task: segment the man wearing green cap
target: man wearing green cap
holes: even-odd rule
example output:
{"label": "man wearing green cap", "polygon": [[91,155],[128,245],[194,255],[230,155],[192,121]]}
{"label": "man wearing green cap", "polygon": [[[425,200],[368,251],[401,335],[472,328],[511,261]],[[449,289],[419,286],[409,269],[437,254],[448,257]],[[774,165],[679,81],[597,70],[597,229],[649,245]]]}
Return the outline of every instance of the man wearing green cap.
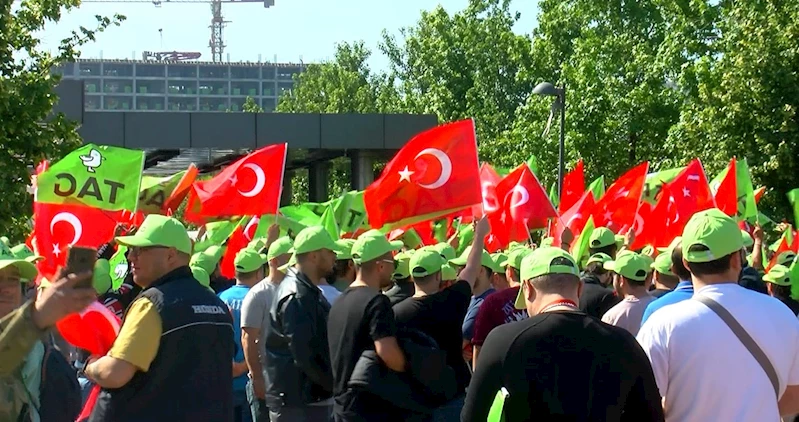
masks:
{"label": "man wearing green cap", "polygon": [[653,375],[645,354],[632,335],[620,328],[607,325],[579,311],[577,301],[582,287],[578,274],[578,266],[572,257],[560,248],[543,247],[535,250],[523,259],[521,272],[522,286],[515,307],[527,309],[531,318],[497,327],[489,334],[481,351],[461,416],[463,422],[485,421],[497,393],[502,387],[509,393],[504,403],[505,421],[552,420],[587,421],[592,419],[611,421],[664,421],[663,412]]}
{"label": "man wearing green cap", "polygon": [[287,236],[268,242],[266,258],[268,262],[268,275],[248,291],[241,308],[241,342],[246,363],[249,370],[249,380],[246,387],[247,395],[253,422],[269,422],[269,414],[265,400],[266,388],[265,379],[266,353],[265,349],[266,335],[265,327],[269,324],[269,311],[275,293],[279,285],[285,277],[285,273],[279,269],[289,262],[293,245],[292,239]]}
{"label": "man wearing green cap", "polygon": [[613,281],[616,294],[623,299],[603,315],[602,321],[608,324],[623,328],[635,336],[640,328],[642,316],[648,304],[656,299],[648,293],[647,280],[650,270],[650,262],[635,251],[623,254],[619,254],[615,261],[609,261],[604,264],[605,269],[614,273]]}
{"label": "man wearing green cap", "polygon": [[395,263],[395,269],[392,275],[393,284],[383,291],[388,298],[392,306],[414,295],[415,293],[415,287],[410,277],[410,259],[415,250],[410,250],[397,253],[394,257]]}
{"label": "man wearing green cap", "polygon": [[232,416],[232,363],[235,348],[231,315],[223,302],[194,279],[189,264],[193,245],[183,225],[174,218],[151,214],[144,221],[134,235],[117,237],[116,241],[129,249],[128,257],[134,282],[144,289],[127,310],[119,334],[106,356],[89,360],[84,371],[87,378],[102,388],[90,418],[91,422],[117,420],[229,420]]}
{"label": "man wearing green cap", "polygon": [[6,421],[29,420],[27,416],[38,421],[39,415],[36,411],[40,399],[39,392],[45,347],[41,340],[56,322],[69,314],[81,311],[97,298],[93,288],[76,288],[75,284],[91,277],[91,273],[77,276],[73,274],[61,278],[39,293],[35,299],[23,303],[23,286],[37,277],[37,270],[29,260],[15,257],[5,244],[0,243],[0,420]]}
{"label": "man wearing green cap", "polygon": [[741,252],[743,244],[738,224],[718,209],[712,209],[694,214],[687,223],[682,234],[683,260],[691,274],[694,288],[693,298],[667,306],[653,313],[638,333],[637,339],[649,356],[669,420],[701,420],[778,421],[782,415],[799,413],[799,331],[796,317],[790,309],[771,297],[748,290],[738,284],[743,258]]}
{"label": "man wearing green cap", "polygon": [[341,239],[335,242],[339,248],[336,252],[336,262],[334,268],[334,282],[331,284],[340,292],[342,292],[348,288],[350,284],[354,281],[356,276],[355,265],[352,259],[351,249],[355,241],[354,239]]}
{"label": "man wearing green cap", "polygon": [[653,269],[652,286],[655,288],[649,292],[654,298],[659,298],[674,290],[679,282],[678,278],[671,270],[672,263],[670,251],[665,252],[667,253],[660,253],[651,265],[652,271]]}
{"label": "man wearing green cap", "polygon": [[248,368],[244,356],[241,340],[242,336],[241,325],[241,310],[242,304],[250,289],[264,278],[264,268],[268,258],[256,250],[245,247],[237,253],[234,260],[235,276],[236,281],[235,285],[218,294],[219,298],[227,305],[232,314],[234,327],[234,341],[237,347],[233,362],[233,373],[234,414],[237,421],[248,422],[253,418],[246,393],[246,387],[248,380]]}
{"label": "man wearing green cap", "polygon": [[333,415],[335,421],[366,421],[395,420],[399,411],[367,391],[350,388],[348,384],[354,369],[364,351],[373,350],[387,368],[396,372],[404,372],[406,363],[404,355],[397,342],[394,315],[388,299],[380,290],[390,285],[394,268],[393,252],[400,250],[403,245],[400,241],[389,242],[383,234],[376,230],[370,230],[360,235],[353,245],[351,251],[357,270],[356,280],[341,295],[331,309],[328,321],[328,335],[334,382],[334,398]]}
{"label": "man wearing green cap", "polygon": [[297,271],[290,274],[279,284],[269,311],[269,323],[265,326],[266,397],[272,422],[307,420],[327,420],[331,414],[333,381],[327,335],[327,321],[330,305],[318,287],[324,278],[330,278],[334,267],[337,245],[323,226],[311,226],[300,231],[295,238],[293,249],[297,262]]}
{"label": "man wearing green cap", "polygon": [[768,283],[767,287],[769,295],[777,299],[788,307],[795,315],[799,315],[799,302],[791,298],[791,288],[793,281],[790,276],[790,271],[788,267],[776,263],[762,279]]}
{"label": "man wearing green cap", "polygon": [[607,311],[620,302],[621,298],[618,297],[612,289],[608,287],[612,282],[612,273],[604,268],[604,264],[613,260],[608,254],[599,252],[590,256],[585,265],[581,278],[583,284],[583,288],[579,299],[579,304],[580,310],[591,316],[601,319]]}
{"label": "man wearing green cap", "polygon": [[616,237],[612,231],[605,227],[596,227],[591,233],[589,240],[589,250],[591,255],[594,255],[598,253],[603,253],[615,259],[618,250],[618,246],[616,242]]}

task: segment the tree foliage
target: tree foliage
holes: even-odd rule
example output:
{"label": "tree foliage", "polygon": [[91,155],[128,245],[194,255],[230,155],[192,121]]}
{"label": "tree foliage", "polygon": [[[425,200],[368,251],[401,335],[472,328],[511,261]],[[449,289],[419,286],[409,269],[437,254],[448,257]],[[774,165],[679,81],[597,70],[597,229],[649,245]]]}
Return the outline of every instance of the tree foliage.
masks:
{"label": "tree foliage", "polygon": [[26,191],[30,181],[30,167],[43,159],[57,160],[76,147],[81,141],[76,131],[77,123],[68,120],[62,115],[50,115],[57,98],[53,91],[60,78],[56,75],[51,75],[51,69],[77,57],[79,47],[95,39],[96,34],[113,25],[117,25],[125,18],[117,15],[112,18],[97,16],[97,26],[93,30],[81,27],[61,42],[56,53],[50,53],[41,49],[39,40],[35,34],[44,30],[46,22],[58,22],[62,12],[77,7],[80,0],[26,0],[13,7],[11,0],[0,3],[0,123],[0,166],[4,169],[0,175],[0,189],[3,193],[3,199],[0,203],[0,217],[3,233],[16,242],[23,240],[30,230],[29,221],[32,210],[31,195]]}

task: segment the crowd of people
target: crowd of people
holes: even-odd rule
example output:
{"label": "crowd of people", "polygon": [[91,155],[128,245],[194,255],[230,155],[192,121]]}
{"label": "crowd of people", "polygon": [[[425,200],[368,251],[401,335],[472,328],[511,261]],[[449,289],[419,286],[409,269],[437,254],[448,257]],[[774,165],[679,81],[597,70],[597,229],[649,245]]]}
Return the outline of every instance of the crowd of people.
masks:
{"label": "crowd of people", "polygon": [[[587,256],[571,256],[571,235],[563,235],[563,245],[512,244],[504,251],[489,255],[483,241],[492,231],[487,218],[474,222],[474,240],[460,255],[449,241],[412,249],[374,229],[355,238],[335,240],[323,226],[311,226],[289,238],[275,225],[235,255],[235,280],[219,275],[223,244],[197,252],[183,224],[171,216],[149,215],[133,234],[118,237],[98,250],[98,262],[106,261],[120,244],[125,246],[128,271],[121,288],[98,292],[97,285],[107,286],[108,271],[58,275],[57,280],[33,286],[36,255],[25,247],[0,244],[0,421],[274,421],[649,421],[789,421],[799,412],[799,304],[790,297],[792,252],[777,256],[778,263],[764,272],[763,231],[758,228],[751,235],[718,209],[697,212],[667,249],[631,250],[633,232],[621,237],[602,227],[591,231]],[[62,317],[82,310],[96,300],[123,320],[109,353],[95,356],[64,344],[53,327]],[[81,287],[91,278],[95,287]]]}

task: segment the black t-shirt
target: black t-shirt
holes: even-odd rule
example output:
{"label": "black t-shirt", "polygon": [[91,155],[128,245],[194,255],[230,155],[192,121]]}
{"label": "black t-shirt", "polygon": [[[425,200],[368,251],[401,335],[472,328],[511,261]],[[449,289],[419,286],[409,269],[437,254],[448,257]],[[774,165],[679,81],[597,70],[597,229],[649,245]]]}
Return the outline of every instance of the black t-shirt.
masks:
{"label": "black t-shirt", "polygon": [[470,380],[470,373],[462,354],[463,341],[462,336],[462,326],[471,298],[471,287],[467,281],[459,280],[458,282],[440,292],[419,298],[411,297],[397,304],[393,308],[398,326],[416,329],[429,335],[437,342],[439,347],[446,352],[448,364],[455,370],[460,392],[464,391]]}
{"label": "black t-shirt", "polygon": [[535,420],[583,421],[663,421],[664,417],[659,393],[648,358],[633,336],[623,329],[602,323],[597,319],[580,312],[560,312],[543,313],[524,321],[515,322],[497,327],[489,334],[481,351],[462,413],[462,421],[485,421],[496,394],[504,386],[509,393],[504,408],[506,422]]}
{"label": "black t-shirt", "polygon": [[621,301],[615,294],[614,291],[601,285],[598,278],[590,273],[581,277],[584,283],[581,295],[579,299],[579,309],[589,315],[601,319],[604,314],[611,308]]}
{"label": "black t-shirt", "polygon": [[375,350],[374,341],[396,335],[396,327],[393,313],[388,299],[376,289],[365,287],[350,287],[341,294],[331,308],[328,318],[328,338],[334,382],[334,412],[339,420],[368,420],[373,417],[380,418],[390,412],[391,406],[365,391],[347,391],[347,384],[357,362],[364,351]]}

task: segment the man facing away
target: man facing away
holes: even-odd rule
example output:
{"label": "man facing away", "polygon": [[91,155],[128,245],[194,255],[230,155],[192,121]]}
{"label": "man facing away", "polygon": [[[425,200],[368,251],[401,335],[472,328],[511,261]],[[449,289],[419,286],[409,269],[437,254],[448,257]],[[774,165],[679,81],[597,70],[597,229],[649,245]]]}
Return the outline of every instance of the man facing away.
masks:
{"label": "man facing away", "polygon": [[192,245],[184,226],[174,218],[158,215],[148,215],[135,235],[118,237],[116,242],[129,248],[129,258],[134,282],[144,290],[127,310],[118,336],[107,356],[90,359],[84,371],[89,379],[103,388],[90,418],[91,422],[210,420],[231,420],[233,415],[232,364],[235,347],[233,340],[232,318],[225,304],[210,291],[199,284],[193,277],[189,267]]}
{"label": "man facing away", "polygon": [[363,352],[367,350],[374,350],[382,363],[391,371],[404,372],[406,363],[404,355],[397,342],[394,315],[388,298],[380,291],[391,284],[395,263],[392,253],[402,247],[402,242],[390,242],[378,230],[370,230],[360,235],[352,247],[352,256],[357,272],[356,279],[341,295],[331,309],[328,322],[328,334],[334,381],[334,400],[333,413],[335,421],[348,422],[353,421],[398,420],[398,409],[368,391],[348,387],[348,383],[355,367]]}
{"label": "man facing away", "polygon": [[[694,290],[694,298],[664,307],[653,313],[640,330],[637,337],[650,359],[668,421],[704,420],[725,421],[778,421],[781,415],[799,413],[799,323],[791,310],[774,298],[747,289],[737,284],[742,264],[742,238],[737,223],[718,209],[711,209],[693,215],[684,228],[681,247],[684,262],[691,274]],[[709,298],[726,311],[756,344],[776,373],[776,387],[763,367],[725,321],[697,297]]]}
{"label": "man facing away", "polygon": [[605,269],[614,272],[614,287],[618,296],[624,298],[601,317],[603,322],[626,329],[633,335],[636,335],[640,327],[643,314],[648,304],[656,299],[649,294],[646,282],[649,271],[651,265],[649,261],[637,253],[628,250],[618,254],[616,260],[605,263]]}
{"label": "man facing away", "polygon": [[526,308],[531,318],[497,327],[489,334],[481,351],[461,416],[462,422],[486,421],[496,396],[503,389],[508,393],[504,403],[504,417],[507,422],[546,420],[663,421],[663,415],[652,371],[645,354],[633,337],[625,330],[605,324],[580,311],[577,303],[582,287],[575,260],[561,248],[541,247],[523,259],[521,272],[522,286],[516,302],[516,308]]}

